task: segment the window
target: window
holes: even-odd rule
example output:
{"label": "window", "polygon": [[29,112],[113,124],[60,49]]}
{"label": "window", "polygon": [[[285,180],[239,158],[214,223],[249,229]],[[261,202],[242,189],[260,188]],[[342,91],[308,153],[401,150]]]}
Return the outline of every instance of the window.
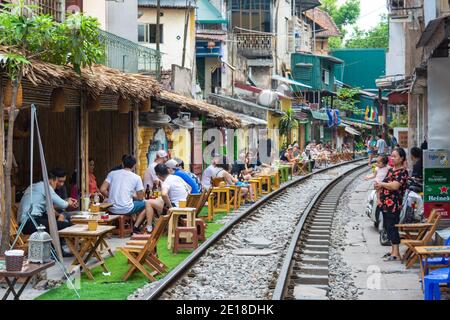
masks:
{"label": "window", "polygon": [[231,26],[232,28],[237,27],[256,31],[267,32],[271,32],[271,0],[232,0],[231,5],[231,11],[232,21]]}
{"label": "window", "polygon": [[[139,24],[138,27],[138,42],[155,43],[156,43],[156,24]],[[164,33],[163,32],[163,26],[164,25],[160,24],[160,43],[163,43],[163,37]]]}
{"label": "window", "polygon": [[325,69],[322,69],[322,82],[327,85],[329,85],[329,70]]}

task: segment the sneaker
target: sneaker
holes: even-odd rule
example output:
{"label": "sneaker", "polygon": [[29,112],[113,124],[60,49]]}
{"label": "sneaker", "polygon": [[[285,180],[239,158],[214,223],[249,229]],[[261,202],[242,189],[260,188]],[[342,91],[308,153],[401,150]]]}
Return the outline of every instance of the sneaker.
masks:
{"label": "sneaker", "polygon": [[151,234],[153,230],[153,227],[151,226],[147,226],[145,229],[144,234]]}
{"label": "sneaker", "polygon": [[135,227],[133,227],[133,234],[141,234],[141,232],[139,228]]}

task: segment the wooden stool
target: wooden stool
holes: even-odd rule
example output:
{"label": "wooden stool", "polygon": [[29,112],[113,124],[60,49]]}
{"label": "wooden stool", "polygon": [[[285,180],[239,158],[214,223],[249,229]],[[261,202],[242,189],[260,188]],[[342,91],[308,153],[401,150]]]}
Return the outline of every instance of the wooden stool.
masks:
{"label": "wooden stool", "polygon": [[202,218],[196,218],[195,223],[197,231],[198,242],[199,241],[206,241],[205,231],[206,229],[206,225]]}
{"label": "wooden stool", "polygon": [[280,175],[278,171],[275,172],[275,173],[271,175],[272,178],[273,176],[275,180],[271,187],[273,187],[269,190],[272,191],[278,189],[280,186]]}
{"label": "wooden stool", "polygon": [[125,238],[132,234],[133,232],[133,220],[132,216],[124,215],[118,215],[119,217],[118,222],[118,226],[117,228],[113,230],[113,234],[118,236],[120,238]]}
{"label": "wooden stool", "polygon": [[[193,249],[195,250],[198,246],[198,242],[197,229],[195,226],[194,228],[190,227],[176,227],[175,232],[175,238],[174,242],[173,253],[175,254],[177,253],[179,249]],[[180,238],[181,233],[188,233],[190,234],[192,238],[192,242],[188,243],[181,243],[181,236]]]}
{"label": "wooden stool", "polygon": [[214,205],[215,195],[212,193],[211,192],[208,198],[208,205],[207,203],[208,212],[207,221],[209,222],[213,221],[214,215]]}
{"label": "wooden stool", "polygon": [[249,179],[250,187],[253,191],[254,201],[258,200],[259,192],[258,194],[259,190],[260,181],[258,180],[251,179],[250,181]]}
{"label": "wooden stool", "polygon": [[[230,205],[231,199],[230,188],[228,187],[214,187],[212,190],[212,194],[214,194],[215,198],[213,209],[214,209],[214,213],[219,212],[226,212],[226,213],[230,212]],[[224,202],[222,202],[222,195],[224,199]]]}
{"label": "wooden stool", "polygon": [[[170,251],[172,249],[175,237],[175,233],[176,229],[179,225],[179,221],[182,217],[186,217],[186,227],[195,228],[196,208],[180,208],[174,207],[168,210],[172,213],[168,225],[168,230],[167,247]],[[190,240],[190,235],[187,239]]]}
{"label": "wooden stool", "polygon": [[272,189],[271,176],[269,175],[265,175],[260,177],[261,179],[261,185],[266,183],[267,187],[265,190],[262,187],[262,194],[266,194],[270,193]]}

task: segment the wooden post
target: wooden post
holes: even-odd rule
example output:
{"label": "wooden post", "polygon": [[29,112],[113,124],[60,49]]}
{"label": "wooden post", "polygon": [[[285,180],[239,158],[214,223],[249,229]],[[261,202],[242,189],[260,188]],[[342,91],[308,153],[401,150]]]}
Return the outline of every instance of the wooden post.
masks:
{"label": "wooden post", "polygon": [[185,14],[185,18],[184,35],[183,40],[182,59],[182,66],[184,69],[185,65],[186,48],[187,36],[189,23],[191,3],[190,0],[186,8]]}
{"label": "wooden post", "polygon": [[80,132],[81,136],[80,141],[81,168],[81,197],[83,197],[87,194],[89,194],[89,113],[87,109],[86,100],[83,93],[81,94],[80,117]]}
{"label": "wooden post", "polygon": [[133,141],[133,147],[132,145],[133,150],[133,154],[137,161],[136,172],[140,172],[139,171],[141,164],[139,160],[139,104],[135,102],[134,104],[133,102],[133,119],[132,123]]}
{"label": "wooden post", "polygon": [[[5,197],[5,190],[4,169],[4,163],[5,159],[4,154],[5,151],[4,146],[4,114],[3,97],[3,93],[2,78],[0,75],[0,215],[1,219],[0,223],[2,232],[3,235],[3,229],[6,223]],[[3,236],[1,241],[4,242]]]}
{"label": "wooden post", "polygon": [[156,39],[156,50],[159,54],[160,50],[160,40],[161,42],[160,35],[160,8],[160,0],[157,0],[156,19]]}

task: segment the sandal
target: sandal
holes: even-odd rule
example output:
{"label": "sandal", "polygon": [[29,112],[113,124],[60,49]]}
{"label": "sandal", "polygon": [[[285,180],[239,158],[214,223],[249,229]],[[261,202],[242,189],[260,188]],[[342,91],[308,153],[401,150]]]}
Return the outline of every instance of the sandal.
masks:
{"label": "sandal", "polygon": [[400,258],[396,256],[392,256],[392,255],[388,257],[383,260],[387,262],[394,261],[399,261],[400,259]]}
{"label": "sandal", "polygon": [[383,258],[387,258],[391,256],[391,253],[389,252],[387,253],[386,254],[381,257]]}

